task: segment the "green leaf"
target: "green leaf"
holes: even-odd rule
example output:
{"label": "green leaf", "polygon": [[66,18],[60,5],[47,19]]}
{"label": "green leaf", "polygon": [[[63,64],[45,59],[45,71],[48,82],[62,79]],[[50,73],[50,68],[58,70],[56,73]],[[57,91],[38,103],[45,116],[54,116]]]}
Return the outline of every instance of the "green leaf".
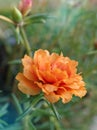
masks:
{"label": "green leaf", "polygon": [[18,113],[21,114],[23,111],[20,103],[18,99],[14,93],[11,94],[13,101],[13,102],[15,106]]}
{"label": "green leaf", "polygon": [[1,123],[0,125],[0,129],[4,128],[4,127]]}
{"label": "green leaf", "polygon": [[28,122],[28,124],[30,129],[28,130],[36,130],[36,129],[32,122],[31,121],[30,119]]}
{"label": "green leaf", "polygon": [[[46,121],[45,123],[39,124],[37,125],[37,129],[42,130],[46,130],[47,129],[48,130],[50,125],[49,120],[48,122]],[[54,130],[54,129],[53,128],[53,130]]]}
{"label": "green leaf", "polygon": [[30,106],[23,112],[22,112],[16,120],[17,121],[21,120],[22,119],[32,111],[35,111],[36,109],[32,107],[34,106],[42,99],[43,95],[41,92],[39,95],[34,98]]}
{"label": "green leaf", "polygon": [[16,60],[9,61],[8,64],[12,64],[10,65],[15,64],[21,64],[21,60],[20,59],[16,59]]}
{"label": "green leaf", "polygon": [[45,116],[49,117],[50,116],[55,116],[51,113],[47,111],[49,110],[44,109],[46,110],[40,109],[39,108],[37,109],[33,112],[31,116],[33,117],[36,116]]}
{"label": "green leaf", "polygon": [[0,126],[2,123],[3,126],[7,126],[9,124],[4,121],[0,119]]}
{"label": "green leaf", "polygon": [[60,116],[54,104],[50,103],[49,102],[45,100],[49,106],[52,110],[54,114],[58,121],[60,121]]}
{"label": "green leaf", "polygon": [[95,51],[91,51],[86,54],[89,55],[97,54],[97,50]]}
{"label": "green leaf", "polygon": [[59,120],[60,122],[60,117],[58,112],[55,106],[53,105],[55,104],[50,103],[51,108],[55,115],[58,121]]}
{"label": "green leaf", "polygon": [[1,129],[0,130],[23,130],[23,125],[19,124],[21,123],[15,123],[17,124],[10,125]]}
{"label": "green leaf", "polygon": [[12,24],[14,24],[14,22],[10,19],[2,15],[0,15],[0,19]]}
{"label": "green leaf", "polygon": [[24,23],[25,25],[29,24],[38,23],[45,23],[47,19],[55,18],[56,17],[45,14],[40,14],[36,15],[33,15],[29,16],[24,19]]}
{"label": "green leaf", "polygon": [[36,109],[34,108],[30,107],[27,109],[21,114],[19,116],[16,120],[16,121],[20,121],[22,119],[32,111]]}
{"label": "green leaf", "polygon": [[7,113],[8,111],[7,112],[8,103],[6,104],[1,108],[0,113],[0,117],[1,117]]}
{"label": "green leaf", "polygon": [[1,109],[0,111],[3,111],[7,109],[8,105],[8,103],[6,103]]}
{"label": "green leaf", "polygon": [[7,110],[4,110],[0,111],[0,117],[4,116],[8,111]]}

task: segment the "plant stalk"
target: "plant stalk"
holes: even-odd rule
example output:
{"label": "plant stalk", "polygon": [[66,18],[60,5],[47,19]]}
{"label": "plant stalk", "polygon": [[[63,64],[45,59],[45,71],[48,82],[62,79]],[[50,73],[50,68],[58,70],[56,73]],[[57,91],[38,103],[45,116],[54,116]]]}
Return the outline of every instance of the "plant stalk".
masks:
{"label": "plant stalk", "polygon": [[22,38],[23,38],[24,43],[25,47],[27,50],[28,55],[31,56],[32,56],[31,49],[29,42],[26,35],[25,31],[23,27],[20,28]]}

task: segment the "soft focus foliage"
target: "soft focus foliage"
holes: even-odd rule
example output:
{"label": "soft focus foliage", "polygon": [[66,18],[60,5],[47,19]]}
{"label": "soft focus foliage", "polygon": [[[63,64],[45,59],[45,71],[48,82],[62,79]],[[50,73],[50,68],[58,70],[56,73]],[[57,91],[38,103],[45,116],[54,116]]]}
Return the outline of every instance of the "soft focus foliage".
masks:
{"label": "soft focus foliage", "polygon": [[[78,97],[73,97],[72,101],[67,104],[63,104],[60,102],[56,103],[56,106],[60,115],[61,115],[60,124],[58,122],[54,117],[52,112],[44,101],[41,100],[38,105],[36,103],[37,109],[33,108],[33,112],[27,111],[28,105],[29,107],[29,101],[34,102],[33,98],[27,97],[17,90],[17,83],[15,79],[16,74],[20,71],[22,71],[21,64],[20,60],[26,52],[26,51],[23,45],[17,43],[16,37],[18,37],[17,32],[14,27],[1,20],[0,21],[0,109],[0,113],[2,113],[0,116],[0,129],[9,125],[6,129],[11,130],[17,130],[17,128],[21,130],[23,129],[21,123],[23,116],[30,122],[27,125],[25,122],[25,128],[34,129],[34,124],[38,130],[65,130],[63,129],[70,130],[89,130],[92,122],[93,116],[97,115],[97,102],[96,104],[97,96],[97,38],[97,19],[96,14],[97,16],[96,0],[71,0],[71,2],[68,0],[36,0],[33,4],[32,13],[34,14],[43,12],[54,16],[56,18],[48,20],[46,24],[33,24],[29,26],[25,27],[29,41],[31,45],[32,52],[33,52],[40,48],[47,49],[51,52],[56,52],[60,54],[62,50],[64,55],[69,57],[79,62],[78,72],[82,72],[81,76],[83,76],[86,83],[86,87],[88,92],[86,96],[82,99],[76,98]],[[11,17],[9,7],[0,0],[0,14]],[[17,98],[18,98],[23,110],[26,111],[25,115],[18,117],[19,115],[17,110],[14,104],[14,100],[18,102]],[[11,95],[16,92],[16,97]],[[16,122],[16,118],[20,119],[20,120]],[[4,3],[9,3],[9,0],[8,0]],[[20,109],[20,110],[22,114],[22,110]],[[11,1],[10,6],[11,8]]]}

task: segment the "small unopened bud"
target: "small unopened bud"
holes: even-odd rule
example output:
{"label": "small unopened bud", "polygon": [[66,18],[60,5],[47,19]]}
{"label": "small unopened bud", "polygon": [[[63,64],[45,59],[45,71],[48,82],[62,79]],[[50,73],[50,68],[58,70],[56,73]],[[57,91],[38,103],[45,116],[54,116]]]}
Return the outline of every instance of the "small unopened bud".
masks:
{"label": "small unopened bud", "polygon": [[12,17],[14,22],[18,23],[22,21],[22,15],[20,11],[15,7],[13,8]]}
{"label": "small unopened bud", "polygon": [[30,12],[32,5],[32,0],[21,0],[18,7],[24,17],[26,15]]}

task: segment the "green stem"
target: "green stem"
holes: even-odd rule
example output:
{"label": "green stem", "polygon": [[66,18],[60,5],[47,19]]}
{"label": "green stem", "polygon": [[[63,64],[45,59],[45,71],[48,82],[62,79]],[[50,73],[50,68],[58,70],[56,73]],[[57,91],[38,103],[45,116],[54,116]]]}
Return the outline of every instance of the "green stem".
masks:
{"label": "green stem", "polygon": [[55,117],[56,117],[58,121],[60,121],[60,117],[58,112],[55,107],[54,104],[50,103],[52,109],[55,115]]}
{"label": "green stem", "polygon": [[32,111],[35,110],[34,106],[42,99],[43,95],[42,93],[36,97],[32,102],[30,106],[23,112],[22,112],[16,120],[17,121],[19,121],[27,115]]}
{"label": "green stem", "polygon": [[19,102],[17,98],[13,92],[11,95],[14,101],[18,114],[21,114],[23,111]]}
{"label": "green stem", "polygon": [[50,103],[51,108],[55,115],[55,117],[51,116],[50,118],[51,122],[53,122],[55,125],[56,130],[61,130],[60,121],[59,113],[57,111],[54,105],[55,104]]}
{"label": "green stem", "polygon": [[[29,117],[30,119],[29,113],[30,113],[34,110],[36,109],[34,108],[33,108],[40,100],[41,98],[42,100],[43,94],[41,93],[37,96],[36,96],[35,100],[34,98],[30,106],[24,111],[22,110],[21,105],[20,105],[18,100],[16,96],[13,94],[12,93],[12,97],[14,101],[16,107],[19,114],[19,116],[16,120],[16,122],[20,122],[18,121],[22,120],[23,128],[25,130],[29,129],[30,130],[29,126],[30,128],[29,123]],[[32,123],[33,128],[34,128],[34,127]],[[33,130],[34,130],[34,129],[33,129]]]}
{"label": "green stem", "polygon": [[50,103],[49,102],[45,100],[48,105],[51,109],[50,108],[50,113],[52,113],[53,112],[55,116],[56,117],[50,116],[50,121],[54,123],[53,124],[55,125],[56,130],[61,130],[60,119],[61,119],[58,112],[55,107],[54,104]]}
{"label": "green stem", "polygon": [[21,32],[21,35],[23,39],[25,47],[26,47],[27,51],[27,53],[30,55],[28,56],[32,56],[30,44],[29,44],[25,31],[23,27],[20,28]]}
{"label": "green stem", "polygon": [[51,116],[50,117],[51,124],[52,122],[55,126],[55,129],[57,130],[61,130],[61,127],[59,122],[55,117]]}

